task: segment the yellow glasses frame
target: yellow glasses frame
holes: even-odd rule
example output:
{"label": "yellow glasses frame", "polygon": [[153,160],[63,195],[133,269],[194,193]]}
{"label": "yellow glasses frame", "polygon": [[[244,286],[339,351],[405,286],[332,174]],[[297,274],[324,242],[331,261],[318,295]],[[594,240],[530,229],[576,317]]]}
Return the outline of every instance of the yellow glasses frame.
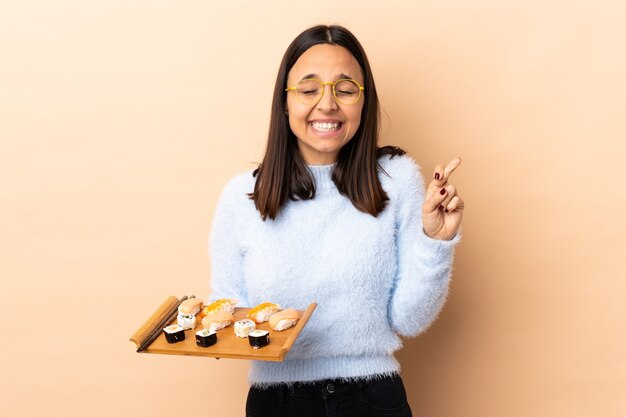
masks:
{"label": "yellow glasses frame", "polygon": [[[301,82],[310,80],[314,80],[319,82],[322,86],[322,92],[318,98],[315,102],[307,103],[303,102],[302,100],[296,92],[297,99],[304,104],[311,105],[317,105],[322,98],[325,93],[326,88],[324,87],[327,85],[332,85],[332,93],[336,103],[349,105],[356,104],[360,99],[364,90],[364,86],[361,85],[358,81],[351,79],[340,79],[333,82],[324,82],[317,78],[307,78],[300,81]],[[353,103],[345,103],[340,100],[337,96],[335,87],[337,83],[342,81],[347,81],[354,82],[359,88],[359,94]],[[297,86],[285,88],[285,92],[293,91],[297,91]]]}

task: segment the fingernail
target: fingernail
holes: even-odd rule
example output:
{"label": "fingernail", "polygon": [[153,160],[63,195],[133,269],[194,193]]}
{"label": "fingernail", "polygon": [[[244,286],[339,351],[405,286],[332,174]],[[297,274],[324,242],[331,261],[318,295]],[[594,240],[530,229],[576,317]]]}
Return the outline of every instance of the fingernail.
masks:
{"label": "fingernail", "polygon": [[438,180],[439,180],[440,176],[440,174],[439,173],[435,173],[435,179]]}
{"label": "fingernail", "polygon": [[447,213],[448,211],[447,207],[444,211]]}
{"label": "fingernail", "polygon": [[444,195],[446,193],[446,189],[444,188],[442,188],[440,192],[441,195]]}

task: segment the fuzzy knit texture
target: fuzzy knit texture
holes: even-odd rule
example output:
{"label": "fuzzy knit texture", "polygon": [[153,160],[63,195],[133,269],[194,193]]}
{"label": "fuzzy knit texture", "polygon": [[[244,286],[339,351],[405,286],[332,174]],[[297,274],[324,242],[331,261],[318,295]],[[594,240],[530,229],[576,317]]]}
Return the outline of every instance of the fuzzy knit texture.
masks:
{"label": "fuzzy knit texture", "polygon": [[366,380],[400,372],[400,366],[393,354],[403,345],[399,336],[412,337],[425,331],[436,318],[446,299],[451,274],[454,248],[460,239],[460,232],[450,241],[430,239],[423,231],[421,210],[425,189],[419,167],[410,156],[380,157],[379,163],[385,172],[379,170],[380,181],[389,198],[386,208],[376,217],[357,210],[348,198],[340,194],[331,178],[333,165],[309,165],[316,184],[316,196],[310,200],[288,201],[275,220],[262,220],[252,201],[245,194],[253,191],[255,180],[251,170],[235,176],[225,186],[219,200],[212,224],[209,242],[212,278],[211,301],[221,298],[237,298],[240,306],[253,306],[268,301],[287,307],[303,310],[312,302],[318,302],[318,306],[283,362],[252,361],[249,377],[250,384],[262,387],[279,383],[310,382],[328,379]]}

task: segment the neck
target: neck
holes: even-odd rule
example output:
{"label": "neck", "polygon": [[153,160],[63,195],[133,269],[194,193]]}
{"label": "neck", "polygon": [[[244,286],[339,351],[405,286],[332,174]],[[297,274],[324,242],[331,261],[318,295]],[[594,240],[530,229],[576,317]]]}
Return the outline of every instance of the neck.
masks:
{"label": "neck", "polygon": [[314,151],[305,146],[298,143],[299,151],[305,163],[309,166],[322,166],[331,165],[337,162],[338,152],[324,152]]}

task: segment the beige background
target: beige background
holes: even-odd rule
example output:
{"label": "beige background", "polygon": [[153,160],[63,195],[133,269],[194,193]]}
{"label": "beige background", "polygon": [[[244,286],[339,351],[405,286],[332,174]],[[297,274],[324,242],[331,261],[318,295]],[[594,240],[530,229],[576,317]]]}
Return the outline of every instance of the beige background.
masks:
{"label": "beige background", "polygon": [[0,7],[0,266],[3,321],[0,413],[4,416],[98,416],[243,415],[248,364],[239,361],[137,354],[128,338],[167,295],[194,294],[205,297],[209,290],[208,232],[217,198],[226,179],[259,161],[265,144],[271,96],[279,61],[287,45],[300,31],[316,23],[343,23],[362,41],[372,64],[385,114],[383,142],[403,146],[421,165],[429,178],[435,165],[459,155],[465,160],[453,178],[467,204],[450,297],[436,324],[424,336],[408,341],[399,355],[414,415],[431,417],[622,416],[626,413],[626,348],[624,179],[626,68],[626,3],[622,1],[372,1],[262,2],[172,1],[19,1],[3,1]]}

